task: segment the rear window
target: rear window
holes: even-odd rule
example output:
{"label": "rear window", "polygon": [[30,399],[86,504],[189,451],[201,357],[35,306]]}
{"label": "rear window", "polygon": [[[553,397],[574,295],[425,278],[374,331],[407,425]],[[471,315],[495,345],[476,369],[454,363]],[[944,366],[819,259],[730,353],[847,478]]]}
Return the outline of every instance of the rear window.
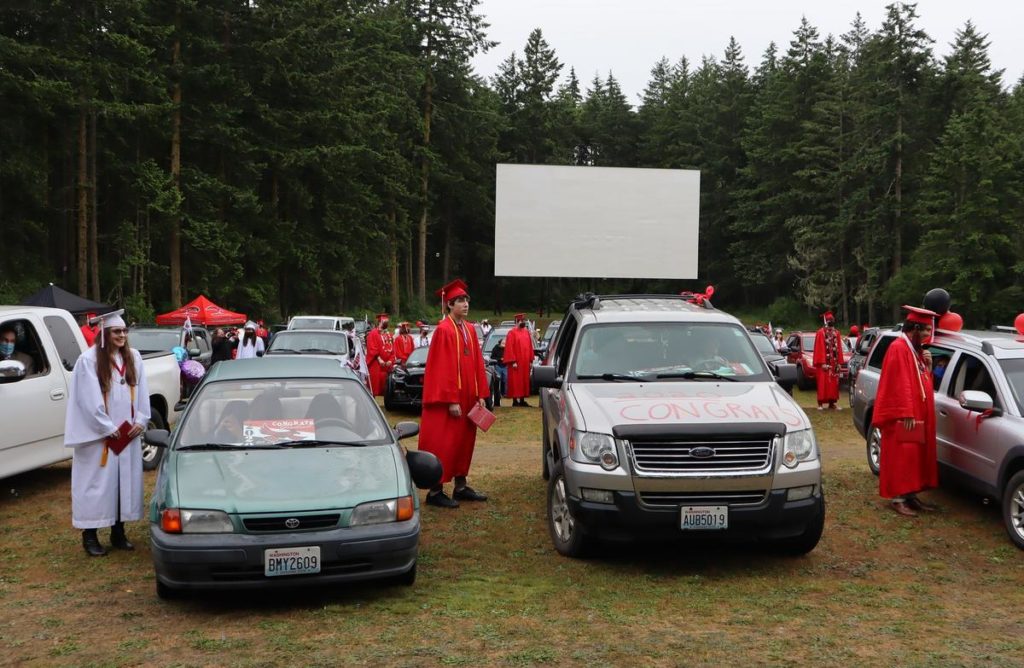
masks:
{"label": "rear window", "polygon": [[867,366],[880,370],[886,353],[888,348],[897,336],[885,336],[879,338],[877,342],[872,349]]}

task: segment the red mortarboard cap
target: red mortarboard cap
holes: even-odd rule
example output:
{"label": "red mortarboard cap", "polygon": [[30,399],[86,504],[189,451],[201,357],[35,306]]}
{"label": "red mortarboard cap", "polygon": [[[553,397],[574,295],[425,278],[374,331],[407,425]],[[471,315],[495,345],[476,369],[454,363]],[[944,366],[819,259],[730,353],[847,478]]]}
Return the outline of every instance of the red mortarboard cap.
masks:
{"label": "red mortarboard cap", "polygon": [[907,311],[906,321],[924,324],[933,324],[933,320],[938,317],[938,314],[933,311],[927,309],[905,305],[900,307]]}
{"label": "red mortarboard cap", "polygon": [[464,281],[460,279],[455,279],[438,290],[434,293],[445,303],[449,302],[462,296],[469,296],[468,291],[468,287]]}
{"label": "red mortarboard cap", "polygon": [[525,314],[523,313],[518,313],[514,315],[514,320],[517,322],[521,321],[525,319]]}
{"label": "red mortarboard cap", "polygon": [[833,313],[829,310],[822,314],[823,319],[827,321],[830,320],[834,321],[835,317]]}
{"label": "red mortarboard cap", "polygon": [[860,331],[857,325],[852,325],[850,328],[850,334],[851,336],[855,336],[859,335],[859,331]]}
{"label": "red mortarboard cap", "polygon": [[376,320],[378,323],[384,320],[388,320],[390,316],[386,313],[378,313],[376,316]]}

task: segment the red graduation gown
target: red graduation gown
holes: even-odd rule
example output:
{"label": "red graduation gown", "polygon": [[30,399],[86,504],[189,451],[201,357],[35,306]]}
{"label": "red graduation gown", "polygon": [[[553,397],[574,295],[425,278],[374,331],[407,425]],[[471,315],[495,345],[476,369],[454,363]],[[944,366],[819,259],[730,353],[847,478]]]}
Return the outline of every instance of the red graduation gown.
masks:
{"label": "red graduation gown", "polygon": [[378,327],[368,332],[366,341],[367,347],[367,364],[372,392],[374,396],[383,396],[386,385],[388,374],[394,361],[394,348],[392,335],[386,331],[382,333]]}
{"label": "red graduation gown", "polygon": [[394,345],[394,353],[395,359],[403,364],[415,348],[415,343],[411,335],[407,334],[400,334],[395,338]]}
{"label": "red graduation gown", "polygon": [[[504,360],[506,366],[508,378],[507,385],[507,397],[515,399],[526,398],[530,393],[530,373],[533,357],[533,342],[528,329],[515,327],[506,334]],[[512,367],[513,362],[517,363],[517,368]]]}
{"label": "red graduation gown", "polygon": [[[473,327],[468,325],[461,331],[449,316],[439,323],[432,337],[425,371],[419,449],[433,454],[439,458],[443,467],[442,482],[448,482],[454,478],[468,475],[476,440],[476,427],[466,416],[473,405],[486,398],[489,393],[483,357]],[[460,404],[462,415],[454,418],[449,412],[449,404]]]}
{"label": "red graduation gown", "polygon": [[[812,360],[816,370],[817,404],[832,403],[837,402],[839,397],[839,387],[840,369],[843,359],[843,347],[842,338],[837,329],[821,327],[816,334]],[[834,355],[829,355],[826,343],[826,336],[834,337]]]}
{"label": "red graduation gown", "polygon": [[[931,373],[906,337],[902,336],[890,345],[883,362],[872,421],[881,430],[882,438],[879,484],[880,495],[885,498],[893,498],[938,486],[935,409]],[[924,420],[926,439],[924,444],[901,441],[905,430],[900,420],[909,417]]]}

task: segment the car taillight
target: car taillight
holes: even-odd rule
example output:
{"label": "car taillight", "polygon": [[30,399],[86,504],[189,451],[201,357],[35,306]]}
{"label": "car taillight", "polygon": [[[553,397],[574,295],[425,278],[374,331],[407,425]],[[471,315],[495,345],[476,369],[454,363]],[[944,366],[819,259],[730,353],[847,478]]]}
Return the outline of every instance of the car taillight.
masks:
{"label": "car taillight", "polygon": [[174,508],[170,508],[162,510],[161,517],[161,526],[162,530],[168,533],[182,533],[182,524],[179,510]]}

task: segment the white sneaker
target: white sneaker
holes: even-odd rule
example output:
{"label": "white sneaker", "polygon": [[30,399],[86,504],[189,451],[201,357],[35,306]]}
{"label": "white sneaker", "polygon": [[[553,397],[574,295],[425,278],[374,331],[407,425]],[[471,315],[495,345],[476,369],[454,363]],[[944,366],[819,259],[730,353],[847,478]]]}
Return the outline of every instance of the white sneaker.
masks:
{"label": "white sneaker", "polygon": [[819,405],[818,404],[817,410],[822,411],[824,410],[823,406]]}
{"label": "white sneaker", "polygon": [[836,410],[838,411],[842,411],[843,410],[842,406],[837,404],[836,406]]}

